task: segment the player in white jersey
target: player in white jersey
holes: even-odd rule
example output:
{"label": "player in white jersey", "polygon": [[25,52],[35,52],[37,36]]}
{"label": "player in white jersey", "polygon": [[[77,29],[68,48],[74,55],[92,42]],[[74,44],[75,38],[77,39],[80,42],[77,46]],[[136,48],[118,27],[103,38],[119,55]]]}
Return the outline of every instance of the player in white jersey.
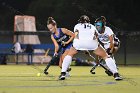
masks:
{"label": "player in white jersey", "polygon": [[93,50],[97,49],[98,45],[98,43],[97,39],[95,35],[96,29],[92,24],[88,23],[77,23],[79,24],[75,25],[74,30],[75,33],[77,34],[73,42],[73,47],[77,50]]}
{"label": "player in white jersey", "polygon": [[95,26],[96,26],[98,33],[97,31],[98,35],[98,39],[102,45],[106,50],[109,55],[110,55],[118,50],[119,46],[120,46],[120,42],[118,38],[116,37],[111,28],[106,26],[106,18],[104,16],[100,16],[102,17],[97,18],[95,22]]}
{"label": "player in white jersey", "polygon": [[96,29],[91,23],[90,25],[90,20],[88,16],[84,15],[82,15],[78,21],[80,22],[76,25],[75,24],[74,30],[75,34],[75,38],[73,42],[73,47],[71,47],[69,52],[67,56],[65,56],[64,61],[63,59],[61,74],[59,78],[60,80],[64,80],[65,78],[66,73],[67,69],[69,66],[72,60],[72,58],[77,52],[78,54],[78,50],[93,50],[94,53],[99,56],[105,60],[107,65],[112,72],[113,72],[115,80],[121,80],[123,79],[119,76],[118,71],[116,68],[116,65],[113,59],[110,57],[108,55],[105,51],[99,44],[95,34],[96,34]]}
{"label": "player in white jersey", "polygon": [[[115,52],[117,52],[118,49],[120,45],[120,42],[118,38],[116,37],[111,28],[106,26],[106,18],[103,16],[100,17],[95,20],[95,28],[96,26],[98,33],[97,31],[98,37],[98,39],[100,43],[106,51],[108,54],[109,55],[113,58],[114,62],[115,61],[114,56],[113,56]],[[95,66],[94,64],[94,70],[98,65],[97,63]]]}

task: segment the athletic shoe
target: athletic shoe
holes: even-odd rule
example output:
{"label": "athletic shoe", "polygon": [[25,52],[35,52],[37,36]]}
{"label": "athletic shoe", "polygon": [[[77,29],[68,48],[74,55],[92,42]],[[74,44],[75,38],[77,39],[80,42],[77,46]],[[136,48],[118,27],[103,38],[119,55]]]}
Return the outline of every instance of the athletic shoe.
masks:
{"label": "athletic shoe", "polygon": [[67,71],[65,76],[67,77],[70,77],[70,73],[68,72]]}
{"label": "athletic shoe", "polygon": [[66,75],[65,77],[66,73],[67,72],[61,72],[61,75],[59,76],[59,80],[65,80],[65,79]]}
{"label": "athletic shoe", "polygon": [[123,78],[118,74],[120,73],[114,73],[114,78],[116,81],[123,80]]}
{"label": "athletic shoe", "polygon": [[68,67],[67,72],[70,72],[71,70],[71,68],[69,68]]}

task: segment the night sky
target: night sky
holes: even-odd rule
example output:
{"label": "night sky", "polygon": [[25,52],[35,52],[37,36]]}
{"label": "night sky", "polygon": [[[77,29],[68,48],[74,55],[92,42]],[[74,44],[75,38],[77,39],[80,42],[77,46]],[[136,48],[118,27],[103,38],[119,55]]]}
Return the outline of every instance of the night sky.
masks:
{"label": "night sky", "polygon": [[[108,4],[108,8],[109,7],[113,6],[113,9],[111,7],[110,10],[112,10],[114,9],[116,11],[107,11],[104,13],[101,14],[103,15],[105,14],[107,18],[108,18],[110,23],[113,24],[119,28],[125,30],[131,30],[129,31],[135,30],[139,31],[140,30],[139,26],[140,28],[139,20],[140,22],[140,14],[139,9],[140,9],[139,5],[138,0],[137,1],[133,0],[106,0],[106,2],[111,2]],[[34,2],[40,1],[38,0],[0,0],[0,13],[0,21],[1,21],[3,25],[0,26],[0,29],[3,30],[12,30],[13,28],[12,26],[13,20],[12,16],[10,19],[9,16],[7,15],[11,14],[13,17],[16,14],[26,14],[35,16],[40,23],[44,25],[46,24],[41,20],[46,20],[47,18],[42,19],[44,18],[41,16],[37,16],[37,14],[33,12],[28,12],[33,10],[29,9],[31,4]],[[61,23],[65,26],[69,26],[70,23],[67,24],[63,22],[65,20],[61,20],[59,17],[57,20],[59,20],[60,19]],[[79,5],[83,6],[82,5],[80,2],[85,0],[79,0]],[[46,17],[48,17],[50,15],[46,13]],[[113,15],[109,15],[112,13],[117,13]],[[102,13],[97,13],[95,14],[99,15]],[[92,9],[89,9],[89,11],[92,11]],[[72,23],[73,25],[69,27],[71,28],[74,24]],[[43,3],[42,1],[42,7],[44,4]],[[100,1],[104,1],[105,2],[104,0],[100,0]],[[107,12],[110,13],[110,14],[107,14]],[[71,18],[69,17],[71,16],[67,17],[66,18]],[[100,5],[99,3],[98,7]],[[44,1],[46,0],[41,0]],[[87,2],[89,1],[84,1]],[[94,11],[95,7],[93,10]],[[94,0],[96,1],[98,0]],[[40,8],[42,8],[41,6]],[[65,14],[64,17],[65,18]],[[79,16],[78,14],[77,16]],[[7,19],[8,17],[9,19]],[[75,20],[74,22],[76,22]],[[117,2],[114,2],[115,1]],[[90,18],[90,15],[89,16]]]}

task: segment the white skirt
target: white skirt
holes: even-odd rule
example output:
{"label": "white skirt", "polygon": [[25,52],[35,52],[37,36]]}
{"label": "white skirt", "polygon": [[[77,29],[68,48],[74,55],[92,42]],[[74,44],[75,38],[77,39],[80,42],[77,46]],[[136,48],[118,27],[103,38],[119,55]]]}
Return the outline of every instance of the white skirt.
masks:
{"label": "white skirt", "polygon": [[106,50],[110,47],[110,43],[106,43],[103,45]]}
{"label": "white skirt", "polygon": [[98,41],[96,40],[86,40],[74,39],[73,43],[73,47],[77,50],[96,50],[98,47]]}

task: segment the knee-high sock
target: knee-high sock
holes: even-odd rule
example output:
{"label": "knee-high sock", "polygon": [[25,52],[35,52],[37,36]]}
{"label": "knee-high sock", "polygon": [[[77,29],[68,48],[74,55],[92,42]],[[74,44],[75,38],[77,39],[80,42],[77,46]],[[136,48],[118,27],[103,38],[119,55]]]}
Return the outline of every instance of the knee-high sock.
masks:
{"label": "knee-high sock", "polygon": [[112,58],[107,58],[105,59],[106,63],[106,64],[108,67],[113,73],[114,75],[114,73],[118,73],[115,62],[114,61]]}
{"label": "knee-high sock", "polygon": [[72,57],[68,55],[66,56],[65,57],[62,64],[62,68],[61,72],[66,72],[72,61]]}
{"label": "knee-high sock", "polygon": [[113,55],[111,57],[114,61],[116,64],[116,61]]}

